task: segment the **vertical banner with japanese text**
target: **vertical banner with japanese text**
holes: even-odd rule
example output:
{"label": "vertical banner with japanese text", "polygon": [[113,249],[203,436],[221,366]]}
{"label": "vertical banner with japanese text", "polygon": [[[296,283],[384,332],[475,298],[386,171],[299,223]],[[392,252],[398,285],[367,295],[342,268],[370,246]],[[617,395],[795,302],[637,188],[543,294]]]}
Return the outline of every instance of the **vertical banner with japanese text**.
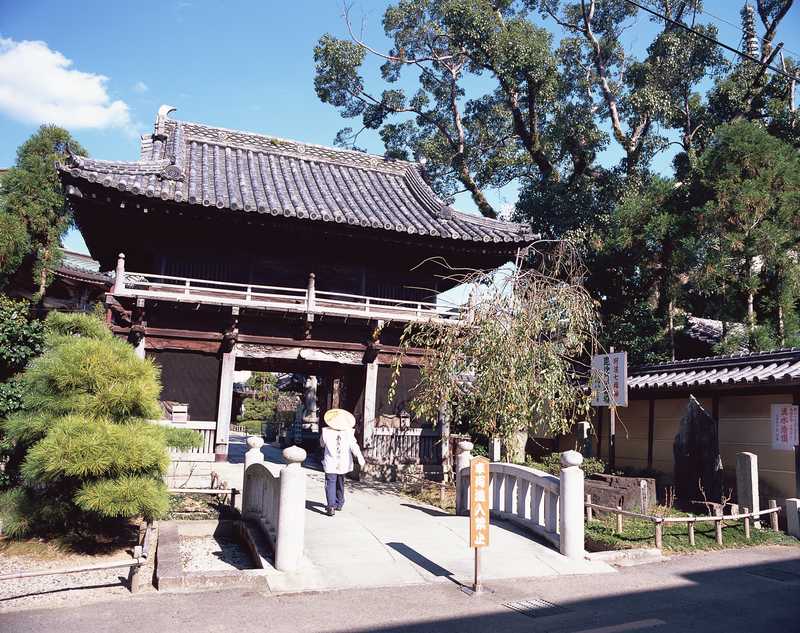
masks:
{"label": "vertical banner with japanese text", "polygon": [[628,407],[627,364],[627,352],[611,353],[592,356],[591,371],[592,405],[609,407],[613,404],[620,407]]}
{"label": "vertical banner with japanese text", "polygon": [[486,457],[474,457],[470,462],[470,486],[469,490],[470,502],[470,547],[475,548],[485,547],[489,545],[489,461]]}
{"label": "vertical banner with japanese text", "polygon": [[772,450],[793,450],[795,446],[800,442],[798,438],[798,406],[790,404],[773,404],[771,407],[771,424]]}

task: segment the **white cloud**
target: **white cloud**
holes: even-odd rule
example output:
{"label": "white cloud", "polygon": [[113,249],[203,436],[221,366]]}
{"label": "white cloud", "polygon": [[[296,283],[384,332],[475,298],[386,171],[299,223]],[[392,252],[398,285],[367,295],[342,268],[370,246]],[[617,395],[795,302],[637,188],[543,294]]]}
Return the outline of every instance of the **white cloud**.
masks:
{"label": "white cloud", "polygon": [[133,86],[133,90],[137,93],[142,94],[148,91],[149,87],[142,81],[137,81]]}
{"label": "white cloud", "polygon": [[0,112],[25,123],[52,123],[71,129],[96,129],[119,128],[129,132],[133,128],[129,108],[124,101],[111,99],[106,89],[107,77],[98,74],[83,72],[72,68],[73,62],[57,51],[52,51],[44,41],[15,41],[11,39],[0,38]]}

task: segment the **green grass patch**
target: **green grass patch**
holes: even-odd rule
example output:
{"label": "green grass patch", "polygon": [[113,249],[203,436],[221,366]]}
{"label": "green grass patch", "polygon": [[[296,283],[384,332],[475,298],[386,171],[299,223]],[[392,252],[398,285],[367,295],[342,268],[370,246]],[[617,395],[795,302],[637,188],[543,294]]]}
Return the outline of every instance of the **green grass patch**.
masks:
{"label": "green grass patch", "polygon": [[[751,538],[746,540],[742,521],[723,523],[723,545],[717,545],[714,522],[695,523],[695,547],[689,545],[688,524],[665,524],[663,528],[663,550],[674,552],[689,552],[699,550],[712,550],[765,545],[777,545],[800,546],[800,541],[781,532],[775,532],[767,528],[757,530],[751,526]],[[616,520],[614,515],[601,515],[590,522],[586,523],[585,535],[587,551],[600,551],[655,547],[655,526],[651,521],[630,517],[624,517],[623,530],[621,534],[616,534]],[[661,507],[656,510],[655,514],[665,516],[691,516],[677,510]]]}

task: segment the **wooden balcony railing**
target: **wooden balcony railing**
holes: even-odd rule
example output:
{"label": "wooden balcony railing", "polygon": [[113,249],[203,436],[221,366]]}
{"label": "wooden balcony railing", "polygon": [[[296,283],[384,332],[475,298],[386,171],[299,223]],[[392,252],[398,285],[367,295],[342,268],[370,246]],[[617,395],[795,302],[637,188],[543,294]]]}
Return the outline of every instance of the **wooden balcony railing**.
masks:
{"label": "wooden balcony railing", "polygon": [[399,300],[344,293],[316,290],[313,272],[306,288],[296,288],[206,280],[166,275],[125,271],[124,255],[120,254],[116,270],[116,276],[112,292],[116,296],[128,296],[187,302],[248,307],[310,314],[331,315],[410,322],[431,320],[452,322],[461,319],[461,306],[428,302]]}

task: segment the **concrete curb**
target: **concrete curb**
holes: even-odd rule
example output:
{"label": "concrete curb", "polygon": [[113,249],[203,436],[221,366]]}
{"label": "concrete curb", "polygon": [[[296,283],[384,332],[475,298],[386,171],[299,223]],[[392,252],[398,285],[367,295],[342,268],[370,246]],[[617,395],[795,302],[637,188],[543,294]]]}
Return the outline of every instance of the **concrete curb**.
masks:
{"label": "concrete curb", "polygon": [[[174,522],[162,522],[159,527],[159,537],[156,555],[156,585],[159,591],[168,592],[181,592],[236,587],[250,588],[259,591],[270,592],[265,569],[218,571],[184,571],[181,564],[178,525]],[[223,529],[236,529],[234,525],[224,526],[220,523]]]}
{"label": "concrete curb", "polygon": [[587,553],[586,559],[593,561],[604,562],[610,565],[625,567],[658,562],[668,560],[658,548],[637,548],[635,549],[615,550]]}

